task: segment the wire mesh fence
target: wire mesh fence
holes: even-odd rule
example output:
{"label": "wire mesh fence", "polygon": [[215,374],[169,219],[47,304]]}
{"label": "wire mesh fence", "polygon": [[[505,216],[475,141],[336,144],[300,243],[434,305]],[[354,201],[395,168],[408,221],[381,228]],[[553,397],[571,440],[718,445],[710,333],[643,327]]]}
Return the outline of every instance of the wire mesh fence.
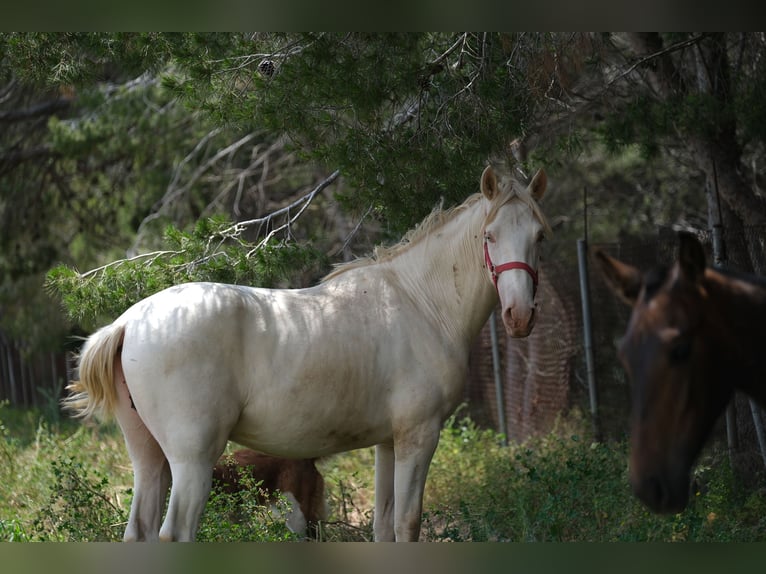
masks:
{"label": "wire mesh fence", "polygon": [[[559,245],[550,259],[556,263],[545,263],[541,275],[539,321],[528,339],[516,340],[501,336],[500,343],[503,401],[507,415],[505,433],[512,441],[551,431],[558,415],[565,414],[575,406],[585,413],[590,410],[583,336],[583,323],[576,245]],[[617,356],[617,343],[624,333],[631,309],[612,293],[597,270],[589,264],[590,301],[592,325],[594,368],[598,400],[597,416],[602,437],[608,440],[627,438],[630,404],[630,384]],[[499,430],[497,396],[492,370],[489,330],[485,327],[473,348],[465,396],[470,415],[481,424]],[[678,247],[677,233],[664,227],[649,237],[625,237],[618,242],[594,245],[625,262],[646,270],[661,265],[670,266],[675,259]],[[723,232],[726,259],[721,263],[731,268],[766,276],[766,227],[749,227],[740,230]],[[733,401],[736,424],[735,439],[741,464],[763,467],[750,405],[744,396],[737,395]],[[710,263],[714,262],[711,232],[699,234]],[[726,428],[722,419],[714,431],[713,440],[726,443]]]}

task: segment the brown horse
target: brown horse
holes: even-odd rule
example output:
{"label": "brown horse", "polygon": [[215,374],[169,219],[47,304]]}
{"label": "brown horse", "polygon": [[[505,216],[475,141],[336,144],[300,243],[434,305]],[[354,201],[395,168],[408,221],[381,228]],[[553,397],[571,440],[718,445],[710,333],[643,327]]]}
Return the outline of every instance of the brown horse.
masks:
{"label": "brown horse", "polygon": [[612,289],[633,308],[626,333],[619,344],[619,356],[632,382],[630,478],[634,493],[654,512],[679,513],[688,502],[691,469],[717,420],[725,409],[735,390],[742,391],[762,406],[766,406],[766,353],[762,345],[766,335],[766,282],[756,277],[707,267],[703,248],[694,235],[681,232],[678,259],[671,268],[654,270],[644,275],[637,269],[596,250],[595,258]]}
{"label": "brown horse", "polygon": [[[229,455],[223,455],[213,469],[213,482],[218,484],[222,491],[230,493],[242,491],[255,483],[267,498],[265,502],[274,503],[280,493],[290,502],[291,509],[286,518],[286,523],[289,530],[303,537],[317,538],[319,522],[326,520],[328,511],[324,494],[324,480],[316,465],[316,459],[289,459],[271,456],[249,449],[240,449]],[[245,475],[249,480],[241,480]]]}

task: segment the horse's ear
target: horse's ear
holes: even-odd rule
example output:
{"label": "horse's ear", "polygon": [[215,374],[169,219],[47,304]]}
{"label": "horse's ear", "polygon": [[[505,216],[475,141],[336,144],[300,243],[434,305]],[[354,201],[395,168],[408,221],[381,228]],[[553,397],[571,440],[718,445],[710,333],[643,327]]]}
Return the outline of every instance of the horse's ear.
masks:
{"label": "horse's ear", "polygon": [[491,165],[488,165],[483,172],[481,178],[481,191],[486,198],[491,201],[496,198],[499,192],[498,187],[497,179]]}
{"label": "horse's ear", "polygon": [[528,187],[533,198],[538,202],[544,195],[547,188],[547,176],[542,168],[537,171]]}
{"label": "horse's ear", "polygon": [[683,231],[679,231],[679,257],[678,262],[683,276],[688,280],[692,282],[696,282],[703,276],[706,265],[706,257],[703,248],[696,235]]}
{"label": "horse's ear", "polygon": [[618,297],[629,305],[633,305],[637,299],[643,284],[643,277],[641,272],[636,268],[620,261],[608,255],[599,249],[593,250],[593,256],[605,279],[607,284]]}

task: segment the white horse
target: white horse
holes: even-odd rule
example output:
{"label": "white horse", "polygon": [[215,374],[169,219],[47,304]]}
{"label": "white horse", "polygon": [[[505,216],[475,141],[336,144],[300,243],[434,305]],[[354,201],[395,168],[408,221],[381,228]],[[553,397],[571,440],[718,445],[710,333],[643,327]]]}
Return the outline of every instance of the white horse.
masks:
{"label": "white horse", "polygon": [[[318,285],[302,289],[264,289],[213,283],[189,283],[168,288],[139,302],[88,339],[81,352],[78,381],[71,384],[64,406],[85,417],[114,414],[120,425],[134,469],[134,495],[124,540],[193,540],[211,487],[211,470],[230,440],[278,457],[309,458],[376,445],[374,533],[376,541],[419,539],[424,485],[443,422],[459,404],[467,370],[469,348],[500,298],[504,325],[511,336],[527,337],[534,324],[539,242],[550,229],[536,202],[545,194],[547,178],[540,169],[526,189],[509,177],[499,178],[490,166],[481,175],[481,191],[449,211],[436,210],[398,245],[336,269]],[[165,518],[160,522],[169,487],[170,499]]]}

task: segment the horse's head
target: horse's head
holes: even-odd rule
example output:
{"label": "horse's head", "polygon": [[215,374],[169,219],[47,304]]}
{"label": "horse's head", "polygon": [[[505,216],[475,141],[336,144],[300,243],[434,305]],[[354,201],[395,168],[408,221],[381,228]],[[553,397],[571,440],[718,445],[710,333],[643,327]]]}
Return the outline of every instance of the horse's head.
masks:
{"label": "horse's head", "polygon": [[706,264],[703,248],[694,235],[681,232],[679,257],[672,268],[656,270],[643,275],[635,268],[598,251],[594,254],[608,283],[618,296],[633,307],[627,330],[619,345],[619,357],[631,380],[632,396],[630,473],[633,492],[654,512],[681,512],[688,501],[691,468],[715,423],[731,397],[732,390],[716,359],[716,330],[712,329],[717,313],[709,303],[704,281]]}
{"label": "horse's head", "polygon": [[538,171],[525,191],[513,189],[512,180],[499,180],[490,165],[483,172],[481,180],[481,190],[488,203],[487,216],[484,228],[484,247],[485,261],[501,302],[503,323],[509,335],[516,337],[526,337],[530,333],[535,321],[535,295],[538,281],[539,245],[550,228],[536,203],[545,193],[547,181],[546,175],[542,170]]}

